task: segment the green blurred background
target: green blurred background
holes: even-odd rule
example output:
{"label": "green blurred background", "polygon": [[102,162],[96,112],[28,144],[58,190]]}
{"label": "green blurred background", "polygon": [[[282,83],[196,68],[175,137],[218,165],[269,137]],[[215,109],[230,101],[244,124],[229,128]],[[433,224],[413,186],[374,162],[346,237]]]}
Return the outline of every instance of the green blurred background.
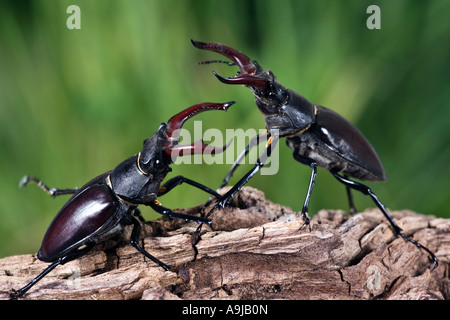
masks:
{"label": "green blurred background", "polygon": [[[211,70],[226,76],[234,75],[238,68],[224,65],[197,65],[197,61],[221,58],[215,53],[194,49],[189,39],[224,43],[240,50],[273,72],[284,85],[300,93],[312,102],[329,107],[351,120],[366,135],[378,152],[389,178],[387,183],[370,183],[371,187],[390,210],[407,208],[423,213],[450,218],[449,176],[450,144],[450,34],[450,1],[317,1],[282,0],[234,1],[159,1],[117,0],[25,1],[0,1],[0,256],[36,252],[47,227],[68,197],[51,198],[34,185],[20,190],[17,185],[24,174],[36,175],[50,186],[63,188],[79,186],[140,150],[143,140],[181,109],[203,101],[222,102],[233,100],[238,102],[225,114],[212,112],[199,115],[195,120],[203,120],[203,128],[243,128],[264,128],[264,121],[256,107],[250,90],[239,86],[226,86],[216,80]],[[280,146],[280,170],[276,176],[256,176],[249,184],[264,191],[269,199],[291,207],[297,211],[301,208],[309,179],[310,170],[294,161],[283,141]],[[323,208],[348,208],[345,190],[327,171],[319,170],[310,206],[311,215]],[[176,165],[171,176],[182,174],[214,188],[218,187],[230,165]],[[209,196],[187,186],[181,186],[160,200],[165,205],[173,208],[190,207],[205,201]],[[381,7],[381,31],[366,28],[367,8],[372,3]],[[73,3],[81,8],[81,30],[68,30],[66,8]],[[355,193],[357,208],[375,207],[370,200]],[[155,217],[149,208],[142,208],[145,218]]]}

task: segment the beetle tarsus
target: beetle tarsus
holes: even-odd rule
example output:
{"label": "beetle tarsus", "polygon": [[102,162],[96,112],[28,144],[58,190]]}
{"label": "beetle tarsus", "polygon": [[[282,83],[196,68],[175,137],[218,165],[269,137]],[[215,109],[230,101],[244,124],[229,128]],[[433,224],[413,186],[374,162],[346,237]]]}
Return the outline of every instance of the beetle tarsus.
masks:
{"label": "beetle tarsus", "polygon": [[308,226],[310,233],[311,231],[311,221],[307,214],[302,212],[301,217],[304,222],[303,223],[299,229],[300,230],[301,230],[306,226]]}
{"label": "beetle tarsus", "polygon": [[437,268],[438,266],[438,262],[437,258],[431,250],[430,250],[426,247],[422,245],[418,242],[402,233],[398,233],[401,237],[417,246],[419,248],[424,250],[429,254],[431,259],[433,262],[433,266],[430,270],[430,272]]}

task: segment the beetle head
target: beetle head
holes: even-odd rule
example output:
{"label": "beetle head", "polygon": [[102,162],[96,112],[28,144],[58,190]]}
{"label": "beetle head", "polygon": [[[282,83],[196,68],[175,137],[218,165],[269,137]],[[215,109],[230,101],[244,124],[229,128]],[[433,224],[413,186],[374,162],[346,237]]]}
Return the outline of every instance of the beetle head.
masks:
{"label": "beetle head", "polygon": [[164,152],[164,146],[166,139],[165,132],[166,124],[161,124],[157,131],[143,142],[143,147],[138,157],[138,166],[141,171],[151,176],[153,181],[160,183],[164,179],[166,175],[170,170],[170,158],[167,157]]}
{"label": "beetle head", "polygon": [[[280,109],[286,102],[289,97],[288,90],[281,85],[270,70],[264,70],[257,62],[252,60],[242,53],[230,47],[217,43],[208,43],[191,40],[192,44],[197,48],[213,51],[221,54],[233,61],[233,63],[227,63],[230,65],[238,65],[240,72],[236,76],[225,78],[213,72],[216,77],[222,82],[228,84],[240,84],[249,87],[255,95],[256,102],[261,112],[266,116],[271,115],[275,115],[280,113]],[[220,60],[201,62],[201,64],[219,62],[225,62]]]}
{"label": "beetle head", "polygon": [[227,110],[235,101],[222,104],[208,103],[198,104],[186,109],[172,117],[167,124],[162,123],[156,132],[144,141],[141,152],[124,161],[116,167],[110,175],[110,180],[113,190],[121,199],[134,204],[147,203],[156,200],[160,189],[160,184],[171,170],[170,166],[174,161],[176,157],[189,154],[203,154],[207,153],[212,154],[222,152],[227,146],[215,148],[201,142],[194,143],[190,145],[179,145],[180,130],[185,121],[196,114],[208,110]]}

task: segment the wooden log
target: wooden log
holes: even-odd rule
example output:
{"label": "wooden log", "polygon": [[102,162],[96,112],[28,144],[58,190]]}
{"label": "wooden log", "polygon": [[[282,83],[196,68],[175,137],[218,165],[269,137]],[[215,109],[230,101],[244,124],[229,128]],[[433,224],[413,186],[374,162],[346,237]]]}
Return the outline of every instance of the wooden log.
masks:
{"label": "wooden log", "polygon": [[[265,199],[261,191],[246,186],[233,200],[231,206],[214,213],[212,227],[204,227],[200,241],[195,245],[191,234],[198,224],[164,218],[144,223],[142,243],[145,249],[171,267],[171,271],[166,271],[146,259],[127,243],[131,230],[127,230],[123,235],[97,246],[86,256],[58,267],[32,288],[22,299],[398,299],[450,299],[449,265],[450,261],[450,220],[423,215],[407,210],[390,212],[404,232],[434,252],[439,260],[439,267],[430,273],[432,264],[427,253],[401,238],[395,237],[389,224],[378,209],[368,209],[351,217],[341,210],[321,210],[311,220],[311,231],[306,227],[302,228],[303,220],[289,208],[275,204]],[[34,254],[0,258],[0,299],[8,299],[12,288],[18,289],[40,273],[48,264],[37,260]],[[209,202],[204,205],[179,211],[188,214],[205,214],[213,204]]]}

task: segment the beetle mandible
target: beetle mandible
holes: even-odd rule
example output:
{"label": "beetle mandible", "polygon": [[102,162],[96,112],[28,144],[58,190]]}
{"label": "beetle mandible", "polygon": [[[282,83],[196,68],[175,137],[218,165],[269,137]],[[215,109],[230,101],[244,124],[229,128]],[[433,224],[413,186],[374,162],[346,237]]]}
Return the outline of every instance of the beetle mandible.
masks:
{"label": "beetle mandible", "polygon": [[[367,186],[349,179],[351,177],[364,181],[385,181],[387,178],[379,157],[370,143],[356,127],[337,113],[327,108],[312,103],[299,94],[282,86],[270,70],[265,70],[256,62],[237,50],[219,43],[209,43],[190,40],[196,48],[213,51],[223,55],[233,61],[232,63],[220,60],[206,61],[201,63],[225,62],[229,65],[237,65],[240,71],[236,76],[225,78],[213,72],[220,81],[227,84],[240,84],[250,88],[254,94],[256,104],[265,118],[267,143],[265,153],[257,161],[255,166],[225,194],[220,198],[218,202],[208,214],[207,218],[217,207],[223,207],[232,196],[263,166],[275,143],[282,137],[286,138],[286,143],[293,151],[293,156],[295,160],[311,168],[310,180],[301,214],[305,224],[309,224],[308,209],[309,201],[316,177],[317,167],[326,168],[340,182],[346,186],[351,213],[356,213],[350,189],[356,190],[370,197],[388,220],[395,233],[428,253],[434,262],[431,271],[438,266],[437,258],[430,250],[411,238],[405,235],[373,191]],[[257,135],[238,157],[221,185],[225,186],[242,158],[249,152],[250,148],[257,144],[264,135]],[[201,224],[197,230],[201,230]]]}
{"label": "beetle mandible", "polygon": [[102,242],[120,232],[125,225],[133,225],[130,241],[131,245],[146,257],[153,261],[166,270],[170,270],[168,266],[150,254],[140,246],[139,241],[141,226],[137,218],[144,221],[137,207],[142,204],[150,207],[157,212],[165,216],[193,221],[200,223],[211,223],[208,219],[174,212],[168,208],[162,206],[156,199],[182,183],[186,183],[217,197],[221,196],[213,190],[199,183],[181,176],[177,176],[169,180],[161,186],[161,182],[171,170],[170,166],[176,157],[191,154],[212,154],[223,151],[227,146],[215,148],[207,145],[201,141],[187,145],[178,145],[180,130],[185,121],[198,113],[209,110],[227,110],[235,101],[225,103],[203,103],[192,106],[182,111],[171,118],[167,124],[162,123],[157,131],[143,142],[143,146],[141,151],[121,163],[113,170],[104,173],[93,179],[78,189],[63,189],[49,188],[41,181],[27,175],[21,180],[20,187],[33,182],[53,197],[68,194],[74,194],[57,214],[46,232],[40,249],[36,255],[39,260],[51,263],[45,270],[24,287],[11,293],[11,298],[19,298],[24,294],[35,284],[57,266],[85,255],[94,245]]}

